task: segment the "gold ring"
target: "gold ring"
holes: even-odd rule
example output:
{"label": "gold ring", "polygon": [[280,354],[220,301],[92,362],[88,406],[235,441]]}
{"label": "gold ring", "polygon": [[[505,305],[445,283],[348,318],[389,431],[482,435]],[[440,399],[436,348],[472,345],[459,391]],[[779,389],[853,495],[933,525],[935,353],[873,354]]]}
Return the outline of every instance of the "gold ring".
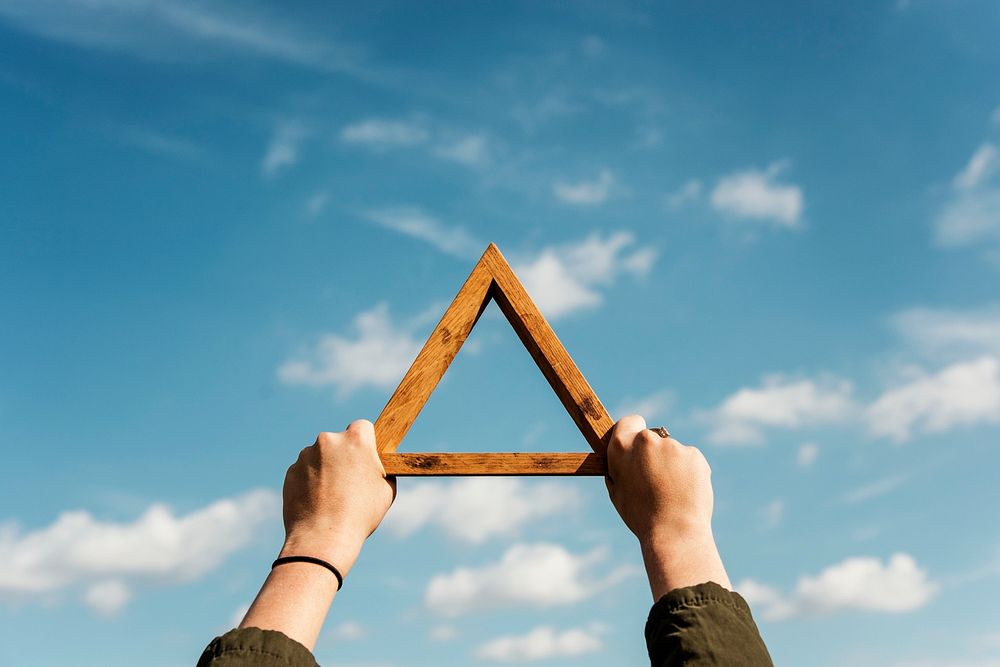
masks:
{"label": "gold ring", "polygon": [[652,427],[648,429],[652,431],[663,438],[667,438],[671,437],[669,431],[665,427],[661,426]]}

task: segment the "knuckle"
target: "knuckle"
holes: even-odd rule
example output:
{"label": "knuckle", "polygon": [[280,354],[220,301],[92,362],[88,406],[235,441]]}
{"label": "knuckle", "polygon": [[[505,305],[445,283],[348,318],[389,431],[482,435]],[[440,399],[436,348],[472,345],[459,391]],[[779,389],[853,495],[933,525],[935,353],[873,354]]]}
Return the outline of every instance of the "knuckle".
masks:
{"label": "knuckle", "polygon": [[648,447],[653,445],[659,441],[660,437],[652,431],[648,429],[646,429],[639,432],[636,436],[635,441],[637,445]]}
{"label": "knuckle", "polygon": [[331,443],[335,439],[335,434],[331,432],[321,432],[317,437],[316,444],[323,445]]}

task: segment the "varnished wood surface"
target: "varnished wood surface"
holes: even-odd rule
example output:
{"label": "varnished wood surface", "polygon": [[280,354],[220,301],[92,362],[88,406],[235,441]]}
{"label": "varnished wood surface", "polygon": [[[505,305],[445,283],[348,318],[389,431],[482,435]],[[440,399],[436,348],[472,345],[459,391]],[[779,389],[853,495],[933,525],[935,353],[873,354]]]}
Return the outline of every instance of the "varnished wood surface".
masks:
{"label": "varnished wood surface", "polygon": [[395,452],[400,443],[468,336],[488,302],[492,277],[481,259],[453,300],[375,422],[376,441],[379,452]]}
{"label": "varnished wood surface", "polygon": [[403,476],[603,476],[607,474],[607,464],[604,456],[593,453],[381,453],[380,457],[388,475]]}
{"label": "varnished wood surface", "polygon": [[490,244],[483,257],[490,269],[494,281],[491,294],[594,452],[603,454],[606,450],[606,439],[614,423],[605,408],[518,279],[496,245]]}
{"label": "varnished wood surface", "polygon": [[[607,438],[613,423],[606,410],[518,279],[497,246],[490,244],[453,300],[375,422],[376,442],[388,473],[399,475],[606,475],[605,455]],[[551,454],[529,453],[480,454],[450,454],[438,453],[393,455],[473,328],[491,298],[496,302],[595,454]]]}

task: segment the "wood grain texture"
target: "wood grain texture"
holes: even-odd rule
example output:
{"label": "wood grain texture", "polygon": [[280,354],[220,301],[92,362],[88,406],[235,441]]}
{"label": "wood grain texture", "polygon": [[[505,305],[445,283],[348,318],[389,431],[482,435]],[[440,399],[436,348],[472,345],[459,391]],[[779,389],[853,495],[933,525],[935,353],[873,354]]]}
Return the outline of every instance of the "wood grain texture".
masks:
{"label": "wood grain texture", "polygon": [[382,453],[380,457],[388,475],[401,476],[598,476],[607,475],[607,464],[604,456],[592,453]]}
{"label": "wood grain texture", "polygon": [[494,283],[491,289],[491,294],[594,452],[602,454],[606,452],[607,438],[614,422],[544,317],[533,302],[499,250],[494,244],[490,244],[483,257],[490,269]]}
{"label": "wood grain texture", "polygon": [[[394,475],[604,475],[608,472],[605,456],[607,438],[613,423],[603,406],[496,246],[490,244],[453,300],[375,422],[376,442],[387,473]],[[424,405],[467,338],[491,298],[495,301],[592,449],[595,453],[546,453],[448,454],[442,453],[394,454]]]}
{"label": "wood grain texture", "polygon": [[480,260],[444,314],[375,422],[376,443],[380,452],[391,452],[395,451],[468,336],[488,302],[492,278],[484,262]]}

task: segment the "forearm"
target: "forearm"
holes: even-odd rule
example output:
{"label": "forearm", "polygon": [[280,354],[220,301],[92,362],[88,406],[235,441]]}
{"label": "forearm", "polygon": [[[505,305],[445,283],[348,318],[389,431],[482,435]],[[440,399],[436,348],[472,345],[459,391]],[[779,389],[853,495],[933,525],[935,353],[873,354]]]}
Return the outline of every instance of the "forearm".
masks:
{"label": "forearm", "polygon": [[326,568],[307,563],[288,563],[272,570],[239,627],[254,627],[270,630],[278,630],[311,650],[315,644],[329,608],[337,592],[337,578]]}
{"label": "forearm", "polygon": [[727,589],[732,588],[710,528],[678,532],[673,532],[668,536],[651,534],[640,540],[641,548],[646,571],[654,601],[658,600],[671,590],[712,581]]}

